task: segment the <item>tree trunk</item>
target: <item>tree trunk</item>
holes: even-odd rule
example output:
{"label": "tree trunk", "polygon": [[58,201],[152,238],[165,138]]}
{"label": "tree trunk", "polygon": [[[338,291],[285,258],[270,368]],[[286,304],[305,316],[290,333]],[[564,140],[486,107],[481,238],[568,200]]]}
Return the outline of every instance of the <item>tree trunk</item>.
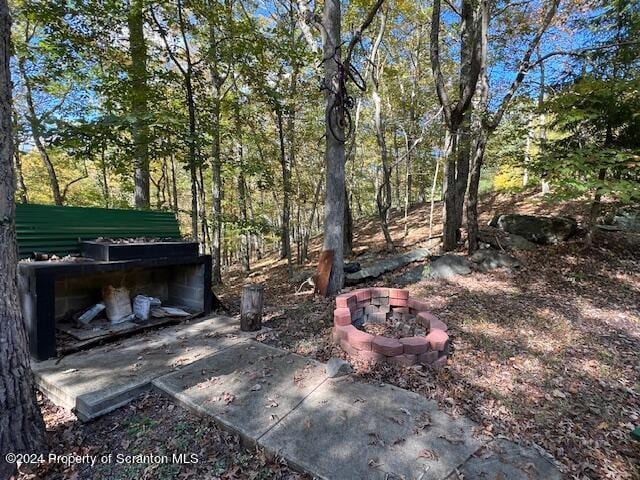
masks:
{"label": "tree trunk", "polygon": [[241,331],[259,331],[262,327],[262,316],[264,297],[264,287],[261,285],[253,284],[243,285],[241,304]]}
{"label": "tree trunk", "polygon": [[[322,24],[323,47],[325,75],[324,79],[325,83],[330,89],[325,90],[325,129],[326,147],[325,152],[326,174],[325,201],[324,235],[323,250],[333,252],[332,267],[327,288],[327,294],[331,295],[340,291],[344,283],[343,228],[344,227],[345,155],[344,143],[334,137],[329,126],[330,116],[330,110],[336,99],[334,92],[340,92],[340,86],[338,80],[338,65],[333,57],[335,53],[339,61],[342,49],[338,48],[341,43],[341,6],[339,0],[326,0],[324,4]],[[341,138],[345,137],[342,127],[337,124],[332,127]]]}
{"label": "tree trunk", "polygon": [[15,464],[5,462],[6,453],[36,453],[43,452],[45,448],[45,427],[36,400],[27,342],[27,337],[19,303],[17,283],[17,250],[15,232],[15,216],[12,119],[11,96],[12,87],[9,62],[11,49],[10,42],[11,21],[6,0],[0,0],[0,266],[0,290],[2,294],[0,298],[0,478],[8,478],[15,470]]}
{"label": "tree trunk", "polygon": [[27,118],[35,145],[39,153],[48,175],[54,203],[57,205],[63,205],[63,200],[56,172],[47,150],[42,140],[42,125],[35,109],[31,84],[31,81],[26,72],[25,61],[23,57],[19,57],[17,62],[19,70],[23,79],[25,85],[27,106],[28,110]]}
{"label": "tree trunk", "polygon": [[139,209],[148,209],[150,205],[149,164],[148,146],[149,142],[148,113],[147,99],[148,95],[146,66],[147,60],[147,49],[144,34],[144,0],[131,0],[128,15],[128,24],[131,62],[129,70],[129,76],[131,84],[131,109],[134,119],[131,129],[135,170],[134,175],[134,199],[135,207]]}
{"label": "tree trunk", "polygon": [[345,185],[345,197],[344,226],[344,233],[343,250],[343,254],[346,258],[352,254],[353,244],[353,219],[351,207],[350,208],[349,193]]}
{"label": "tree trunk", "polygon": [[220,136],[220,113],[221,113],[219,96],[215,96],[212,120],[212,198],[213,220],[212,247],[211,246],[212,261],[212,283],[217,284],[222,284],[221,269],[222,220],[222,186]]}
{"label": "tree trunk", "polygon": [[468,251],[471,256],[478,248],[478,215],[477,211],[479,186],[481,170],[484,158],[484,154],[489,133],[486,128],[482,127],[476,139],[473,154],[473,164],[469,188],[467,206]]}
{"label": "tree trunk", "polygon": [[22,168],[21,158],[19,148],[19,147],[16,143],[15,149],[15,153],[14,157],[15,161],[15,168],[17,179],[18,197],[21,203],[25,204],[28,203],[28,197],[27,188],[24,179]]}
{"label": "tree trunk", "polygon": [[291,185],[291,157],[287,157],[285,147],[285,138],[283,120],[283,113],[280,105],[276,109],[276,116],[279,139],[280,150],[283,188],[282,216],[281,225],[281,258],[286,258],[289,278],[293,275],[290,234],[290,207]]}

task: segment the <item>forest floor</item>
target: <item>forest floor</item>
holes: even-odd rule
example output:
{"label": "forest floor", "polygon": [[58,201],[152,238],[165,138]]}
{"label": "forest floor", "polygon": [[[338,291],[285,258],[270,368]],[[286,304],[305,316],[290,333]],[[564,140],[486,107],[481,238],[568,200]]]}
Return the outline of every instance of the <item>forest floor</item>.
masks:
{"label": "forest floor", "polygon": [[[540,446],[553,455],[569,478],[640,478],[640,445],[630,438],[630,431],[640,423],[640,234],[599,233],[589,249],[579,240],[513,254],[525,265],[516,271],[497,270],[446,279],[426,279],[408,286],[412,297],[423,298],[448,325],[453,347],[448,367],[437,370],[356,363],[356,375],[372,381],[385,381],[436,400],[448,412],[465,414],[483,425],[486,433]],[[260,338],[263,342],[324,361],[332,356],[347,357],[331,340],[333,300],[314,297],[308,286],[297,292],[303,280],[288,282],[285,262],[271,257],[253,265],[249,280],[266,284],[266,325],[273,330]],[[589,205],[579,202],[547,203],[532,191],[515,196],[487,195],[481,203],[481,222],[486,223],[495,213],[565,214],[582,221]],[[423,246],[434,248],[435,243],[428,243],[429,205],[418,205],[409,213],[409,235],[403,239],[404,224],[399,212],[392,216],[392,234],[400,251]],[[358,255],[381,252],[385,244],[376,219],[355,222],[354,252]],[[237,313],[241,285],[248,279],[237,269],[226,273],[227,284],[217,293],[233,313]],[[362,285],[394,286],[397,277],[414,264]],[[311,246],[311,258],[301,270],[312,271],[321,245],[318,238]],[[441,206],[436,205],[433,235],[440,234]]]}
{"label": "forest floor", "polygon": [[[54,405],[39,394],[38,398],[47,429],[50,453],[64,455],[87,455],[100,457],[112,455],[112,461],[99,461],[92,467],[88,463],[66,465],[60,462],[46,463],[30,469],[22,466],[18,479],[25,480],[184,480],[188,479],[255,480],[265,479],[302,480],[311,478],[293,471],[280,459],[270,461],[260,449],[248,449],[242,446],[238,437],[219,428],[211,418],[199,416],[173,402],[163,394],[152,391],[128,405],[89,423],[82,423],[69,411]],[[144,463],[137,463],[128,459],[139,455],[167,455],[171,460],[165,463],[157,460]],[[184,453],[191,462],[172,461],[175,453]]]}

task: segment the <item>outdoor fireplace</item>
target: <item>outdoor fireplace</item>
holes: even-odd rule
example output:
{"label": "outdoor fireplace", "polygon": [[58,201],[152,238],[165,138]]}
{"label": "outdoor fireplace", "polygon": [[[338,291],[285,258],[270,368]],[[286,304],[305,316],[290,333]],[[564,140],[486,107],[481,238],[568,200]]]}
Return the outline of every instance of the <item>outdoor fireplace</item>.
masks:
{"label": "outdoor fireplace", "polygon": [[[109,286],[126,288],[132,298],[139,294],[155,297],[165,304],[180,308],[191,317],[211,312],[213,297],[211,289],[211,257],[207,255],[198,255],[197,244],[192,242],[153,242],[100,241],[87,243],[81,249],[85,257],[75,257],[54,261],[32,261],[20,262],[18,269],[18,279],[22,308],[29,335],[31,353],[37,360],[43,360],[65,352],[58,348],[61,339],[77,339],[75,347],[89,345],[143,329],[182,320],[186,317],[165,317],[151,318],[146,322],[112,325],[108,323],[99,328],[91,324],[86,328],[80,328],[75,319],[79,313],[86,310],[102,300],[103,288]],[[87,258],[88,254],[98,258]]]}
{"label": "outdoor fireplace", "polygon": [[335,340],[345,352],[361,360],[373,362],[387,362],[405,366],[420,364],[430,365],[438,367],[446,364],[450,346],[447,325],[429,311],[428,305],[422,300],[410,298],[408,290],[389,288],[367,288],[352,291],[336,297],[333,334]]}

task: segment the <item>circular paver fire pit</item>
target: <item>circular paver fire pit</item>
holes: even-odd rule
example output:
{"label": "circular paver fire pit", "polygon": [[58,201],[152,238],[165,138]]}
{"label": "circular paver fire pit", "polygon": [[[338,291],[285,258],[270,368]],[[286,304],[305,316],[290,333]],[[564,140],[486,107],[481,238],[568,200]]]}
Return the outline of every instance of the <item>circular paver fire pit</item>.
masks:
{"label": "circular paver fire pit", "polygon": [[[410,298],[408,290],[391,288],[379,288],[376,287],[356,290],[337,296],[333,331],[334,338],[347,353],[360,359],[373,362],[387,362],[405,366],[424,364],[440,367],[446,364],[449,350],[449,338],[447,332],[447,325],[429,311],[426,303],[418,299]],[[381,325],[394,324],[402,326],[397,336],[377,335],[364,331],[367,327]],[[418,328],[407,328],[410,323],[417,324]],[[409,335],[402,336],[403,331]]]}

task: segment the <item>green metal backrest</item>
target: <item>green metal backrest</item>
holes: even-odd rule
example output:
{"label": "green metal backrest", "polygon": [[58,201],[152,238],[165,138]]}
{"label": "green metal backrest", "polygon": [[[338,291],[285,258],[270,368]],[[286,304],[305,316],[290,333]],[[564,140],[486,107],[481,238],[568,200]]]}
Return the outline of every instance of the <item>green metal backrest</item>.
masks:
{"label": "green metal backrest", "polygon": [[170,212],[111,209],[88,207],[73,207],[31,204],[16,204],[16,221],[17,239],[20,258],[28,257],[34,252],[54,253],[60,255],[79,253],[79,240],[91,240],[99,237],[120,238],[138,237],[181,238],[178,222],[174,214]]}

